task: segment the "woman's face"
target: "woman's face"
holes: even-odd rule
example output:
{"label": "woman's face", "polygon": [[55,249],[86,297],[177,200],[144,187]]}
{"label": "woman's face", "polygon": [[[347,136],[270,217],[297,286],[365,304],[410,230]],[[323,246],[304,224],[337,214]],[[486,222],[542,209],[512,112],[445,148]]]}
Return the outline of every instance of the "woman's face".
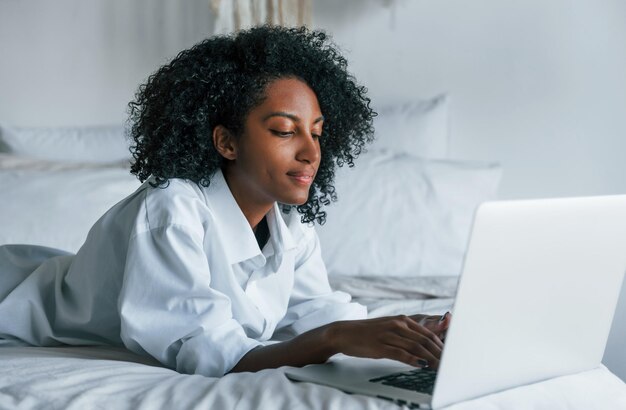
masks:
{"label": "woman's face", "polygon": [[242,135],[233,140],[234,150],[233,155],[226,168],[226,176],[231,190],[240,204],[243,199],[249,206],[253,203],[266,206],[278,202],[293,205],[300,205],[307,201],[310,186],[314,179],[319,166],[321,153],[319,139],[322,133],[323,118],[316,95],[308,85],[298,79],[284,78],[271,82],[266,89],[266,98],[261,104],[252,109],[246,119]]}

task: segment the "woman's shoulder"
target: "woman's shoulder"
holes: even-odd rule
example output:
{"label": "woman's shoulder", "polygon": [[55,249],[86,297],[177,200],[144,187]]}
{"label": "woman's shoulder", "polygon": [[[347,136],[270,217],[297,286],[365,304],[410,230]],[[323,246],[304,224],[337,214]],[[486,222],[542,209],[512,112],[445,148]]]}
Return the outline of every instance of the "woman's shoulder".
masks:
{"label": "woman's shoulder", "polygon": [[144,201],[145,220],[149,229],[153,229],[171,225],[192,226],[203,225],[210,216],[210,213],[201,189],[196,182],[184,179],[173,178],[168,180],[165,185],[154,187],[150,185],[146,190]]}
{"label": "woman's shoulder", "polygon": [[202,192],[200,186],[191,180],[179,178],[169,178],[163,185],[157,186],[150,184],[147,193],[154,198],[157,198],[165,200],[177,197],[202,197]]}

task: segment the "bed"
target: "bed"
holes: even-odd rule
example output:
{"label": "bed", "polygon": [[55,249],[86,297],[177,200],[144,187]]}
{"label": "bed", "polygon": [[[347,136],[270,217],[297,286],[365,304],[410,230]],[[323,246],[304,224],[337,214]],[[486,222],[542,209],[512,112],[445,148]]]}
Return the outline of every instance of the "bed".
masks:
{"label": "bed", "polygon": [[[502,170],[498,163],[457,160],[448,158],[447,96],[439,95],[432,98],[404,102],[380,108],[376,126],[378,138],[354,169],[342,168],[337,175],[338,202],[328,207],[328,222],[318,230],[332,288],[350,293],[355,301],[367,306],[369,317],[415,313],[438,314],[453,310],[454,296],[473,214],[477,204],[496,197]],[[120,347],[102,346],[32,347],[15,340],[0,340],[0,409],[83,409],[87,408],[144,409],[260,408],[317,409],[394,409],[402,406],[379,398],[351,394],[319,385],[291,381],[284,376],[285,367],[252,373],[230,374],[221,378],[179,374],[148,357],[138,356]],[[140,185],[128,172],[128,151],[122,127],[92,127],[43,129],[0,127],[0,243],[32,243],[76,252],[94,221],[111,206]],[[626,385],[602,365],[595,369],[516,388],[449,406],[453,410],[526,408],[545,409],[626,409]]]}

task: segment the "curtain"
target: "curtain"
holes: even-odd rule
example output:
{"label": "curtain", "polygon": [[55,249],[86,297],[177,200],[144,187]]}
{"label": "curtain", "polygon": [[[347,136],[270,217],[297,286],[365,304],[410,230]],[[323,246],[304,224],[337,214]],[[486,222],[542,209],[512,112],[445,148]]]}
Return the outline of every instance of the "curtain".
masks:
{"label": "curtain", "polygon": [[269,24],[287,26],[311,26],[312,20],[312,0],[209,0],[210,7],[215,17],[214,34],[224,34],[258,25]]}

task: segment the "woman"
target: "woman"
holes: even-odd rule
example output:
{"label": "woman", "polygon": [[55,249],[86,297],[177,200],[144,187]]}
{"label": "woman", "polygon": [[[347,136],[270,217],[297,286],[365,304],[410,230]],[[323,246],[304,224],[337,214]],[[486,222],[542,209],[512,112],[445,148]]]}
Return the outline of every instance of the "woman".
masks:
{"label": "woman", "polygon": [[[214,376],[288,365],[297,366],[323,362],[336,353],[365,357],[396,359],[417,366],[437,367],[450,317],[399,316],[367,320],[366,308],[350,301],[349,295],[330,290],[313,222],[325,223],[323,207],[336,198],[332,183],[336,165],[352,164],[372,135],[372,111],[364,91],[346,71],[346,62],[321,32],[263,26],[231,36],[213,37],[183,52],[149,78],[130,105],[133,161],[131,171],[144,183],[137,191],[114,206],[95,224],[77,255],[48,248],[21,245],[0,246],[0,338],[17,339],[35,345],[76,344],[122,344],[135,353],[150,355],[176,371]],[[266,341],[281,334],[289,340],[272,344]]]}

